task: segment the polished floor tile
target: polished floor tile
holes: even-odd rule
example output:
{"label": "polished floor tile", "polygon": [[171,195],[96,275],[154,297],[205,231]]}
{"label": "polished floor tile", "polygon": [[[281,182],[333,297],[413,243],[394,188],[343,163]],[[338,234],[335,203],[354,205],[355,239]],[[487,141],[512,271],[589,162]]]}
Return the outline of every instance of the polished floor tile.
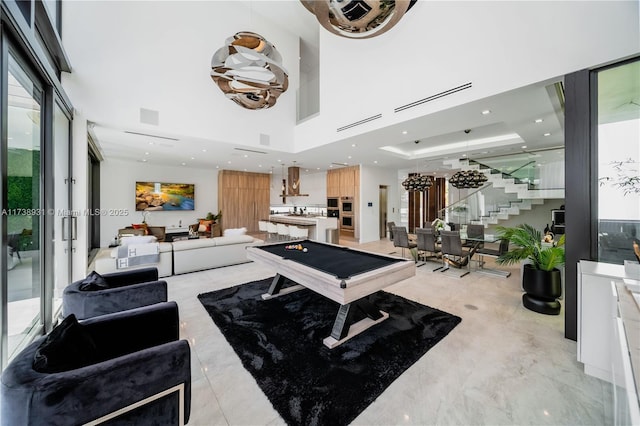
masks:
{"label": "polished floor tile", "polygon": [[[508,278],[496,277],[474,272],[462,278],[454,274],[431,271],[439,265],[434,261],[417,268],[416,276],[387,288],[390,292],[461,317],[462,321],[453,331],[412,366],[353,421],[354,425],[595,425],[612,424],[610,385],[583,373],[581,364],[576,361],[576,343],[564,338],[564,311],[558,316],[540,315],[522,307],[519,268],[498,266],[488,259],[486,267],[509,270],[513,274]],[[284,423],[197,299],[198,294],[272,276],[275,272],[257,262],[169,277],[169,297],[180,305],[181,336],[189,341],[192,349],[192,369],[193,389],[190,425],[280,425]],[[402,254],[388,240],[361,245],[345,241],[341,243],[384,254]]]}

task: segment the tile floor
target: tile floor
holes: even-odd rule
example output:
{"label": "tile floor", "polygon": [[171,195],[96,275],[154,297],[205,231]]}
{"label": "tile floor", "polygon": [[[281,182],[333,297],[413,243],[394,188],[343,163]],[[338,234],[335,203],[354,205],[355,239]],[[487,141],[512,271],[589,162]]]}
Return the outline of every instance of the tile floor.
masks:
{"label": "tile floor", "polygon": [[[354,421],[353,425],[473,425],[603,425],[612,423],[610,385],[583,373],[581,364],[576,361],[576,343],[563,337],[564,312],[559,316],[545,316],[522,308],[518,267],[511,267],[512,275],[508,279],[473,273],[463,278],[446,273],[432,272],[435,262],[418,268],[416,276],[390,287],[385,290],[462,317],[462,323],[401,376]],[[190,425],[278,425],[284,423],[235,354],[197,299],[197,294],[272,276],[274,272],[257,262],[169,277],[169,297],[179,303],[182,335],[192,346],[192,371],[193,389]],[[382,253],[390,253],[396,251],[388,240],[361,245],[362,249]]]}

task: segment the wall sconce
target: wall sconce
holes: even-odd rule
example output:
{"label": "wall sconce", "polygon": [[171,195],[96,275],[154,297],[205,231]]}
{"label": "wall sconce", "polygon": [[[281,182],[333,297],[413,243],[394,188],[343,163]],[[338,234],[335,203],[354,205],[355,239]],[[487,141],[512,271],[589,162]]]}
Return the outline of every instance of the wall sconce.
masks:
{"label": "wall sconce", "polygon": [[397,24],[407,11],[414,5],[417,0],[398,0],[394,1],[376,0],[354,0],[350,1],[342,0],[300,0],[307,10],[314,14],[321,25],[330,32],[342,37],[362,39],[376,36],[385,32]]}
{"label": "wall sconce", "polygon": [[278,97],[288,89],[288,74],[282,64],[282,57],[273,45],[257,33],[244,31],[226,39],[224,46],[216,51],[212,58],[211,65],[211,76],[213,80],[227,97],[242,107],[253,110],[267,108],[275,105]]}

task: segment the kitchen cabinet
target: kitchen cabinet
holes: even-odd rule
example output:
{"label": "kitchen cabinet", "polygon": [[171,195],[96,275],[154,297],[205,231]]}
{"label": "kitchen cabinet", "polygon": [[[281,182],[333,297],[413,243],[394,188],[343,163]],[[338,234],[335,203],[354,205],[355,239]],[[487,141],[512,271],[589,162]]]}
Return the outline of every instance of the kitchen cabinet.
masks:
{"label": "kitchen cabinet", "polygon": [[270,175],[268,174],[221,170],[218,175],[218,207],[222,212],[222,225],[224,229],[246,227],[248,232],[258,232],[258,221],[266,219],[269,215],[270,205]]}

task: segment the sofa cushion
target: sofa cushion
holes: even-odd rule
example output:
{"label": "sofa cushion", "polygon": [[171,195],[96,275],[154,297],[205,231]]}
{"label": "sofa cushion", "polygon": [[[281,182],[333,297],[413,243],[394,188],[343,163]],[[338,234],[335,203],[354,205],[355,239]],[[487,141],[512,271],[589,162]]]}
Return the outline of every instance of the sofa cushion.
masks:
{"label": "sofa cushion", "polygon": [[234,236],[230,236],[216,237],[211,239],[215,241],[215,246],[220,246],[237,244],[241,244],[252,243],[254,240],[254,238],[248,235],[235,235]]}
{"label": "sofa cushion", "polygon": [[101,275],[95,271],[92,271],[85,279],[80,282],[79,290],[84,291],[95,291],[105,289],[110,287],[107,282]]}
{"label": "sofa cushion", "polygon": [[223,233],[223,236],[230,236],[245,235],[247,231],[248,230],[244,227],[240,228],[235,228],[225,229]]}
{"label": "sofa cushion", "polygon": [[140,244],[153,243],[157,242],[157,237],[150,235],[144,236],[123,236],[120,240],[120,245],[123,246],[131,244]]}
{"label": "sofa cushion", "polygon": [[35,352],[32,366],[35,371],[42,373],[54,373],[72,370],[92,364],[99,361],[96,345],[90,335],[77,320],[73,313],[64,319],[58,326],[53,329],[40,345]]}
{"label": "sofa cushion", "polygon": [[176,241],[173,242],[173,251],[179,251],[195,249],[199,248],[212,247],[216,246],[215,238],[200,238],[198,239]]}

